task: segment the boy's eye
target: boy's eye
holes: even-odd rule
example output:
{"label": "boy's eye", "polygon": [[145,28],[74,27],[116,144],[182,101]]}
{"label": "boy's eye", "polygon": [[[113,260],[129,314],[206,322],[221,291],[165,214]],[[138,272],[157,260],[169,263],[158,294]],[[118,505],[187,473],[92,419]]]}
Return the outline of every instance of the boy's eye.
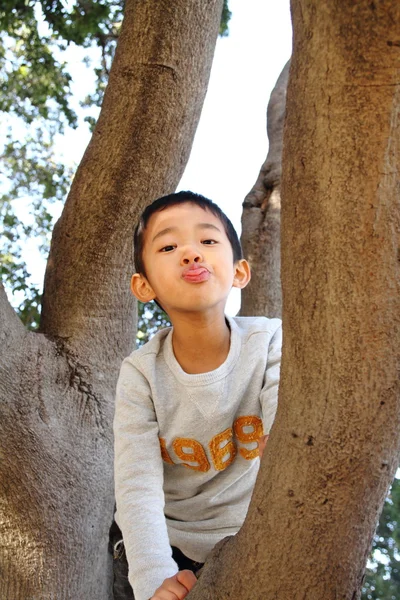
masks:
{"label": "boy's eye", "polygon": [[206,239],[208,240],[204,240],[203,239],[202,244],[210,245],[213,245],[219,243],[215,240],[211,239]]}
{"label": "boy's eye", "polygon": [[167,245],[160,249],[160,252],[169,252],[175,249],[175,246],[171,245]]}

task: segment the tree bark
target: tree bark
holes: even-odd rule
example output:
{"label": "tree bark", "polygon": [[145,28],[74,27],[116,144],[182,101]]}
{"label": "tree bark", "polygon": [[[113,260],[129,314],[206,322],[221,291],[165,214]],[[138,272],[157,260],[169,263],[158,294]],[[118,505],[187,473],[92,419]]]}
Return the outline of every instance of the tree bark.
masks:
{"label": "tree bark", "polygon": [[252,278],[250,284],[242,291],[240,315],[245,316],[256,315],[274,317],[281,317],[282,307],[282,297],[280,275],[280,224],[281,202],[280,195],[282,164],[283,130],[285,116],[286,100],[286,91],[289,73],[290,60],[282,71],[271,94],[267,112],[267,130],[269,142],[269,148],[267,158],[262,166],[256,182],[252,189],[246,197],[243,204],[241,241],[245,257],[249,260],[252,272]]}
{"label": "tree bark", "polygon": [[399,211],[400,119],[400,72],[399,39],[400,5],[397,0],[365,1],[292,0],[294,46],[288,90],[283,159],[282,196],[282,270],[284,345],[278,414],[264,453],[261,469],[246,522],[237,536],[222,544],[208,562],[190,599],[222,599],[333,600],[358,598],[371,539],[389,485],[397,468],[400,445],[399,361],[400,336]]}
{"label": "tree bark", "polygon": [[0,597],[9,600],[103,600],[111,598],[111,559],[108,550],[108,534],[113,515],[112,436],[113,398],[120,361],[134,347],[134,312],[129,290],[129,276],[133,269],[132,236],[135,219],[142,208],[156,196],[174,191],[187,161],[206,90],[222,9],[223,0],[178,0],[174,2],[127,0],[125,18],[99,121],[77,173],[62,216],[55,228],[46,276],[41,333],[25,332],[0,287],[0,459]]}

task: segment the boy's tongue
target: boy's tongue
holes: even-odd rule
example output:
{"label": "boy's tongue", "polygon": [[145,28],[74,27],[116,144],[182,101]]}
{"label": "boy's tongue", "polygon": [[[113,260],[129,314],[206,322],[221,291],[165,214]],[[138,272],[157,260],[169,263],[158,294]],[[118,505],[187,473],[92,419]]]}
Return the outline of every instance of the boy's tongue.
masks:
{"label": "boy's tongue", "polygon": [[200,267],[191,268],[183,273],[182,277],[185,281],[192,282],[200,282],[208,280],[210,274],[208,270],[204,267]]}

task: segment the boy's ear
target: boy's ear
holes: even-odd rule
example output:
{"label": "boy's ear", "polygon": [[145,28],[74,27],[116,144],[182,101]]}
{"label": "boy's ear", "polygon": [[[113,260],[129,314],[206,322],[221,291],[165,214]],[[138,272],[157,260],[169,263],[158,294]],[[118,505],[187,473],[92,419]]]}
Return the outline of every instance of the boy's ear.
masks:
{"label": "boy's ear", "polygon": [[234,268],[235,269],[233,282],[232,286],[237,288],[242,289],[248,284],[251,278],[251,273],[249,264],[246,259],[241,259],[235,263]]}
{"label": "boy's ear", "polygon": [[131,290],[134,296],[140,301],[144,303],[148,302],[154,299],[156,296],[152,288],[146,278],[142,274],[134,273],[131,279]]}

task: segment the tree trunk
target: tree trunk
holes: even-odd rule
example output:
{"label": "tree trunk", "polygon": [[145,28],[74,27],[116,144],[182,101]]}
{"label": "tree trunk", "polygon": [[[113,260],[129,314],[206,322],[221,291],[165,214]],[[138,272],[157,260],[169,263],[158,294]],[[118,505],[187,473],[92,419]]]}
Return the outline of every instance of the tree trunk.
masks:
{"label": "tree trunk", "polygon": [[129,294],[129,277],[132,270],[132,233],[137,215],[154,197],[174,190],[186,165],[205,94],[222,10],[223,0],[127,1],[124,22],[99,121],[77,173],[62,216],[55,228],[45,281],[41,333],[26,332],[10,306],[0,285],[0,492],[0,598],[10,600],[104,600],[111,597],[110,555],[107,550],[109,529],[113,515],[112,421],[114,390],[120,362],[135,344],[134,307]]}
{"label": "tree trunk", "polygon": [[222,544],[208,562],[190,600],[205,599],[352,600],[358,597],[372,536],[389,485],[397,468],[400,445],[400,404],[399,400],[400,296],[399,258],[400,72],[399,37],[400,5],[398,0],[365,1],[293,0],[294,49],[288,90],[283,159],[282,198],[282,268],[284,341],[280,399],[277,417],[263,457],[261,469],[246,522],[237,536]]}
{"label": "tree trunk", "polygon": [[252,271],[252,278],[250,284],[242,291],[240,315],[245,316],[256,315],[274,317],[281,317],[282,309],[282,299],[280,275],[280,223],[281,201],[280,195],[282,163],[283,129],[284,124],[286,101],[286,91],[289,73],[290,62],[288,62],[279,77],[270,98],[267,111],[267,130],[269,142],[269,148],[266,160],[262,166],[257,181],[245,199],[243,205],[241,241],[245,257],[249,260]]}

